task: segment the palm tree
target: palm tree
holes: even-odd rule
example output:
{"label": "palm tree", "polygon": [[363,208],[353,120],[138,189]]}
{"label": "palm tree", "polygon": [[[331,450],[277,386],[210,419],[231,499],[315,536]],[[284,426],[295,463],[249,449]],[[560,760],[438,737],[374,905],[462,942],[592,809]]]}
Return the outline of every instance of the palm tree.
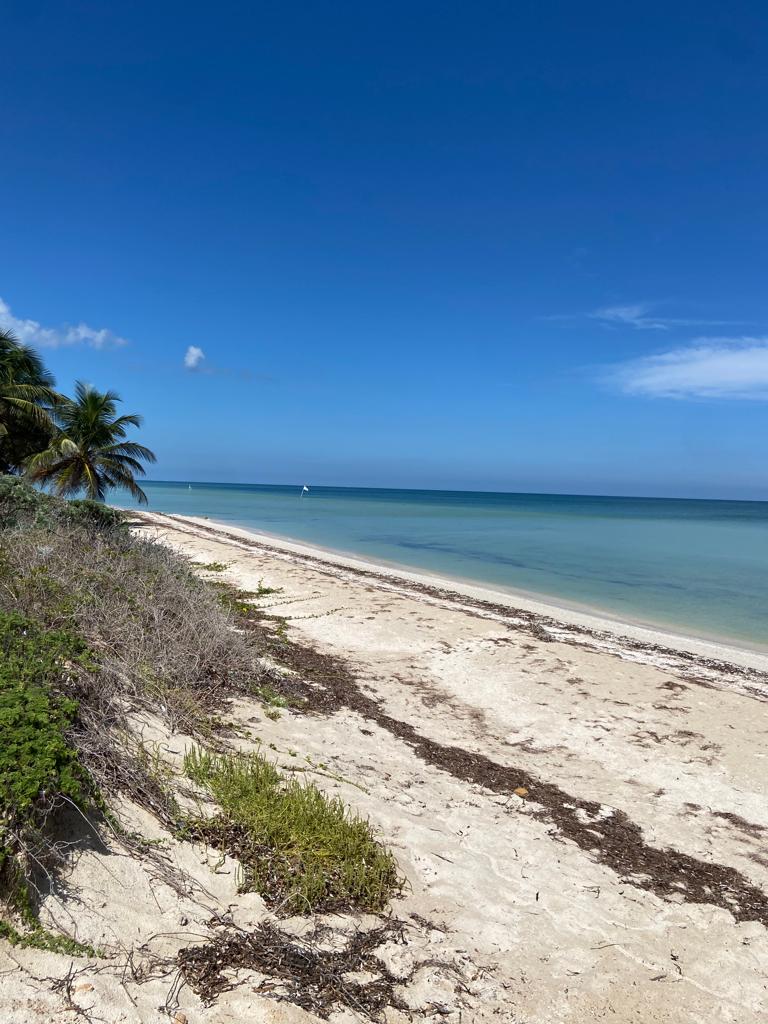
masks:
{"label": "palm tree", "polygon": [[114,391],[101,392],[81,382],[77,382],[74,399],[64,398],[57,404],[54,415],[58,431],[49,447],[28,460],[27,471],[33,481],[50,485],[55,494],[68,496],[82,492],[89,498],[103,502],[109,489],[116,488],[125,489],[141,503],[147,504],[147,496],[136,482],[135,475],[144,475],[144,463],[154,463],[157,459],[152,451],[140,444],[124,440],[128,427],[140,427],[142,420],[138,415],[116,415],[116,406],[120,399]]}
{"label": "palm tree", "polygon": [[47,447],[53,435],[52,409],[59,397],[54,390],[54,380],[35,351],[17,340],[11,331],[0,328],[0,472],[17,471],[31,453]]}

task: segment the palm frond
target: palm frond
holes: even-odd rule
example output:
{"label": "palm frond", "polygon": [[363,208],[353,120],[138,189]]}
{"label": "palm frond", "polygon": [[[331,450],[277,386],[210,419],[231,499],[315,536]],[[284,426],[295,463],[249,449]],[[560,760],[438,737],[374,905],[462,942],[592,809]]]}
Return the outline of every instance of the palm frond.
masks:
{"label": "palm frond", "polygon": [[113,486],[126,490],[141,504],[148,504],[148,499],[146,494],[138,484],[131,473],[127,473],[118,471],[113,474]]}
{"label": "palm frond", "polygon": [[151,463],[156,463],[156,455],[148,448],[140,444],[133,442],[119,442],[111,445],[104,446],[103,451],[111,456],[125,456]]}

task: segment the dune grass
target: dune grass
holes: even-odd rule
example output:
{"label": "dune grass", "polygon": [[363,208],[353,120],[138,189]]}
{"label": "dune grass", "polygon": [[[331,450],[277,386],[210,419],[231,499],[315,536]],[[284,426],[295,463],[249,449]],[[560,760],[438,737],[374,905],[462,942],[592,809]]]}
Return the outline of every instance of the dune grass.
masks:
{"label": "dune grass", "polygon": [[313,783],[284,775],[262,754],[212,754],[197,746],[187,753],[183,766],[188,777],[208,790],[222,810],[216,818],[198,818],[189,824],[193,833],[240,860],[244,873],[243,889],[258,891],[270,905],[293,914],[352,907],[370,911],[381,910],[401,885],[394,856],[376,841],[369,822],[348,809],[340,798],[326,796]]}

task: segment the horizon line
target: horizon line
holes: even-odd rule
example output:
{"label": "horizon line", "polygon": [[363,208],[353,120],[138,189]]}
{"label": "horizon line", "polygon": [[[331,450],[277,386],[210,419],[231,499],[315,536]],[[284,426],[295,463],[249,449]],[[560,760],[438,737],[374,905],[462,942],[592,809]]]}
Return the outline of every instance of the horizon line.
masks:
{"label": "horizon line", "polygon": [[[668,496],[648,494],[619,494],[584,492],[553,491],[495,490],[460,488],[410,487],[327,484],[309,484],[310,491],[326,489],[341,490],[386,491],[403,491],[416,493],[474,494],[545,497],[580,498],[595,498],[621,500],[683,501],[768,504],[768,498],[735,498],[713,497]],[[262,487],[292,489],[300,489],[305,485],[301,483],[279,483],[231,481],[207,481],[188,478],[159,480],[144,478],[141,484],[181,484],[211,487]]]}

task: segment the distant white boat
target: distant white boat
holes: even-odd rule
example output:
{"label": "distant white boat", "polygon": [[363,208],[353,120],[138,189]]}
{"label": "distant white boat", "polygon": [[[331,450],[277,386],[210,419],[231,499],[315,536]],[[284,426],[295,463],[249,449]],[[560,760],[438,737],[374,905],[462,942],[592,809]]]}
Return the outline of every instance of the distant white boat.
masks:
{"label": "distant white boat", "polygon": [[309,493],[309,488],[305,483],[305,486],[304,484],[300,493],[300,497],[303,497],[307,493]]}

